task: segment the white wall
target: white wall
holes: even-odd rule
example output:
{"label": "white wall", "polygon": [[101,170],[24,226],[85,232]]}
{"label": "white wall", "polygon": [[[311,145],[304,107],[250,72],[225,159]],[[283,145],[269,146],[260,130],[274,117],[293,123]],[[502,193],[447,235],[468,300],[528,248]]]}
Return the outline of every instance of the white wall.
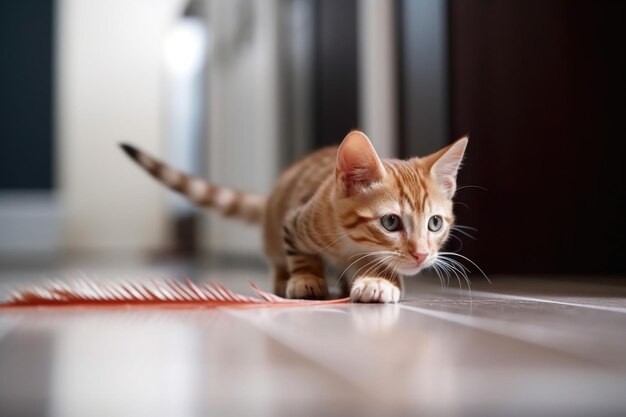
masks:
{"label": "white wall", "polygon": [[379,155],[384,158],[397,157],[396,141],[397,137],[396,120],[396,86],[395,25],[394,12],[395,4],[391,1],[369,0],[359,0],[358,4],[359,56],[359,96],[360,117],[365,132],[371,139]]}
{"label": "white wall", "polygon": [[182,7],[182,0],[58,0],[57,5],[57,72],[56,76],[58,159],[61,199],[66,217],[65,247],[70,250],[143,250],[160,247],[165,244],[165,191],[130,163],[117,146],[118,141],[129,141],[157,155],[163,155],[162,139],[164,127],[162,119],[163,97],[163,81],[161,72],[163,60],[163,38]]}
{"label": "white wall", "polygon": [[57,196],[52,191],[14,191],[6,193],[0,193],[0,258],[13,258],[23,256],[45,256],[56,255],[60,250],[60,243],[62,234],[61,225],[63,221],[63,216]]}
{"label": "white wall", "polygon": [[[276,177],[279,164],[279,133],[280,111],[279,103],[278,14],[279,2],[275,0],[211,0],[209,10],[209,28],[213,42],[211,55],[209,59],[208,106],[208,176],[213,182],[245,190],[266,193],[270,191]],[[207,219],[203,245],[208,250],[227,253],[261,254],[260,229],[210,215]]]}

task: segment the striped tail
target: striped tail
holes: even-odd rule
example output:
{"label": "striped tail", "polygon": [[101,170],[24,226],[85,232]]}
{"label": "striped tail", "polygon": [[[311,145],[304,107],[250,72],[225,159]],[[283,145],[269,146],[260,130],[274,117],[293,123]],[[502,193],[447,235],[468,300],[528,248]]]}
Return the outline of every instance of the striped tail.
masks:
{"label": "striped tail", "polygon": [[135,161],[157,180],[173,190],[181,194],[200,207],[213,209],[225,216],[240,219],[252,223],[260,223],[266,203],[266,198],[255,194],[241,192],[213,185],[201,179],[178,171],[132,146],[127,144],[119,144],[125,153]]}

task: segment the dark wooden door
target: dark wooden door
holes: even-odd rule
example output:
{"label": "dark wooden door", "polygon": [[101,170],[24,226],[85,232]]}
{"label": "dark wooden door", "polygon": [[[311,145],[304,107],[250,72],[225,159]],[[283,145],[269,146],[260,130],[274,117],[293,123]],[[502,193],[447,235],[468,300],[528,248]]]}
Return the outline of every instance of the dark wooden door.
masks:
{"label": "dark wooden door", "polygon": [[471,208],[456,205],[460,223],[478,227],[478,241],[466,241],[463,252],[493,273],[625,273],[626,198],[624,160],[626,156],[626,62],[626,2],[553,0],[537,2],[517,0],[477,1],[451,0],[449,4],[451,129],[454,137],[470,132],[470,144],[465,166],[459,178],[460,185],[478,185],[488,189],[460,188],[457,197]]}

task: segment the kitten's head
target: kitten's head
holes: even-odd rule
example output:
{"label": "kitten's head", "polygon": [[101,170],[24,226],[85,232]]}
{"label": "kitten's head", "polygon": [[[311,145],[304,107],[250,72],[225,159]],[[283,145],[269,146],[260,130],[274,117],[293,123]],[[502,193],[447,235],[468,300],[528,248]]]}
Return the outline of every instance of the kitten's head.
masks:
{"label": "kitten's head", "polygon": [[440,249],[448,237],[454,221],[452,198],[456,189],[456,177],[468,140],[466,136],[428,157],[405,160],[381,160],[366,135],[358,131],[353,131],[347,135],[338,150],[337,159],[335,193],[338,221],[353,245],[355,254],[379,252],[370,266],[374,268],[385,266],[404,275],[412,275],[433,264]]}

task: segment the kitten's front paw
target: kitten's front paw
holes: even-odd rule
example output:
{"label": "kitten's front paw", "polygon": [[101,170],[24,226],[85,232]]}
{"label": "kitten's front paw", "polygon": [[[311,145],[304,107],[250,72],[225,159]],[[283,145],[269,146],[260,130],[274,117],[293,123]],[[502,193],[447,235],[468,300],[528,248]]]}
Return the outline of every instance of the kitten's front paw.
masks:
{"label": "kitten's front paw", "polygon": [[311,274],[305,275],[297,275],[290,278],[287,283],[286,296],[291,299],[323,299],[327,297],[328,293],[328,287],[325,279]]}
{"label": "kitten's front paw", "polygon": [[353,302],[372,303],[397,303],[400,297],[400,289],[388,280],[382,278],[364,277],[357,280],[352,287],[350,294]]}

